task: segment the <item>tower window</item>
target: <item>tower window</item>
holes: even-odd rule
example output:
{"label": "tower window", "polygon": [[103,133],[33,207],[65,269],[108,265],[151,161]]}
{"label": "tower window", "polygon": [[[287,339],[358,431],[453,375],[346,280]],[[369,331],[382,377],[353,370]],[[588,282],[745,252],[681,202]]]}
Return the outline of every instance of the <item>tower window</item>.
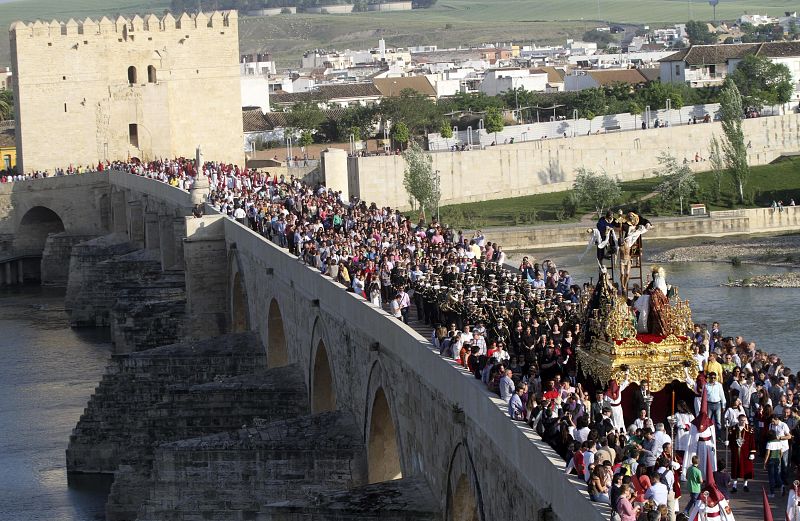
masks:
{"label": "tower window", "polygon": [[138,125],[134,123],[129,124],[129,141],[130,145],[136,148],[139,148],[138,129]]}
{"label": "tower window", "polygon": [[151,65],[147,68],[148,74],[148,82],[151,83],[157,83],[157,74],[155,66]]}
{"label": "tower window", "polygon": [[132,85],[137,83],[137,71],[135,66],[130,66],[127,71],[128,79],[128,83]]}

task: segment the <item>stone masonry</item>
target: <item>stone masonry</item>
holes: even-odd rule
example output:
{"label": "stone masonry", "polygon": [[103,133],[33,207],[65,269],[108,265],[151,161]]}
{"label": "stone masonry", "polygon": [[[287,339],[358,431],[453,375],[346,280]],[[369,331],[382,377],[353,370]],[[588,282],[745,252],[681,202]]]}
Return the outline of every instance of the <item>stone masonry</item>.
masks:
{"label": "stone masonry", "polygon": [[150,431],[152,423],[158,419],[151,416],[157,405],[163,402],[174,384],[191,385],[212,382],[216,379],[266,370],[264,355],[254,334],[243,333],[197,342],[172,345],[124,355],[113,355],[107,370],[71,436],[67,452],[67,467],[69,472],[113,473],[119,464],[134,464],[146,459],[154,441],[159,439],[157,434]]}
{"label": "stone masonry", "polygon": [[69,270],[69,264],[71,256],[72,247],[76,244],[90,240],[95,236],[85,235],[77,235],[64,232],[49,235],[45,243],[41,264],[40,277],[41,283],[44,285],[66,286],[68,280]]}
{"label": "stone masonry", "polygon": [[255,515],[263,506],[272,502],[293,499],[303,500],[329,490],[345,490],[366,482],[366,454],[354,418],[345,412],[328,412],[269,423],[259,420],[254,426],[221,434],[163,444],[157,448],[153,474],[154,488],[139,518],[143,521],[165,521],[189,519],[193,513],[217,519],[232,519]]}

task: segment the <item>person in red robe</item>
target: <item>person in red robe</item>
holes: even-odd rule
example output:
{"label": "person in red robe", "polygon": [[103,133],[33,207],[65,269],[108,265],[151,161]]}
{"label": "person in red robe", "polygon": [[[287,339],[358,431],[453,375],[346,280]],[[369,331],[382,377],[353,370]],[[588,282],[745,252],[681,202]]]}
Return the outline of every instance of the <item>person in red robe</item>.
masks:
{"label": "person in red robe", "polygon": [[728,434],[729,449],[731,452],[731,467],[732,493],[737,492],[738,479],[744,480],[744,491],[749,492],[748,480],[754,478],[754,466],[753,462],[756,454],[756,447],[753,427],[749,426],[745,415],[741,414],[738,418],[738,424],[730,428]]}

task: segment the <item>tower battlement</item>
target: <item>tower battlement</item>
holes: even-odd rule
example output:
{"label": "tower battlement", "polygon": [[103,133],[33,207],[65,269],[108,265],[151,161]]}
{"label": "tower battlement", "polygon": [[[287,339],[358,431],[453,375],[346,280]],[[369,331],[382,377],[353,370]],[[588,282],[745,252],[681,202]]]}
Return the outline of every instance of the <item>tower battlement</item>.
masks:
{"label": "tower battlement", "polygon": [[10,25],[10,34],[18,38],[24,36],[53,38],[58,36],[83,35],[99,35],[112,34],[121,35],[125,38],[134,35],[139,32],[159,32],[164,33],[194,31],[208,29],[216,30],[231,26],[236,27],[238,19],[238,12],[234,10],[218,11],[207,14],[201,11],[196,13],[183,13],[176,19],[170,12],[160,18],[153,14],[148,14],[143,18],[137,14],[130,18],[119,15],[114,21],[104,16],[99,20],[88,18],[78,21],[71,19],[64,21],[53,20],[49,22],[38,20],[31,22],[16,21]]}
{"label": "tower battlement", "polygon": [[[239,67],[238,12],[232,11],[158,16],[152,14],[125,17],[44,22],[14,22],[9,31],[13,75],[12,80],[17,100],[15,109],[18,167],[23,171],[51,170],[66,165],[96,165],[101,162],[135,157],[145,161],[160,157],[189,156],[200,143],[216,160],[241,163],[243,146]],[[55,147],[48,143],[53,135],[61,136],[69,147]]]}

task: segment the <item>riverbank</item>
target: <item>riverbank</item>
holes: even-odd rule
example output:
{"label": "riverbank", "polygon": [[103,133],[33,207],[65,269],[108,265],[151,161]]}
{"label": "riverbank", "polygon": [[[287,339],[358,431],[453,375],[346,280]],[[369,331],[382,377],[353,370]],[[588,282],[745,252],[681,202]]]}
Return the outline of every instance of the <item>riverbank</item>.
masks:
{"label": "riverbank", "polygon": [[[671,248],[650,256],[654,262],[686,263],[695,262],[717,262],[735,265],[748,265],[793,268],[800,268],[800,235],[781,235],[769,237],[716,239],[704,240],[701,245]],[[800,272],[786,272],[778,274],[756,274],[746,277],[729,280],[724,286],[745,288],[749,287],[770,288],[800,288]]]}
{"label": "riverbank", "polygon": [[752,264],[782,267],[800,268],[800,235],[793,234],[763,237],[709,238],[701,241],[698,245],[670,248],[652,255],[649,259],[655,262],[722,262],[736,265],[741,264]]}
{"label": "riverbank", "polygon": [[742,279],[734,280],[723,285],[729,287],[741,287],[745,288],[749,287],[770,288],[800,288],[800,274],[796,273],[787,273],[779,275],[758,275]]}

